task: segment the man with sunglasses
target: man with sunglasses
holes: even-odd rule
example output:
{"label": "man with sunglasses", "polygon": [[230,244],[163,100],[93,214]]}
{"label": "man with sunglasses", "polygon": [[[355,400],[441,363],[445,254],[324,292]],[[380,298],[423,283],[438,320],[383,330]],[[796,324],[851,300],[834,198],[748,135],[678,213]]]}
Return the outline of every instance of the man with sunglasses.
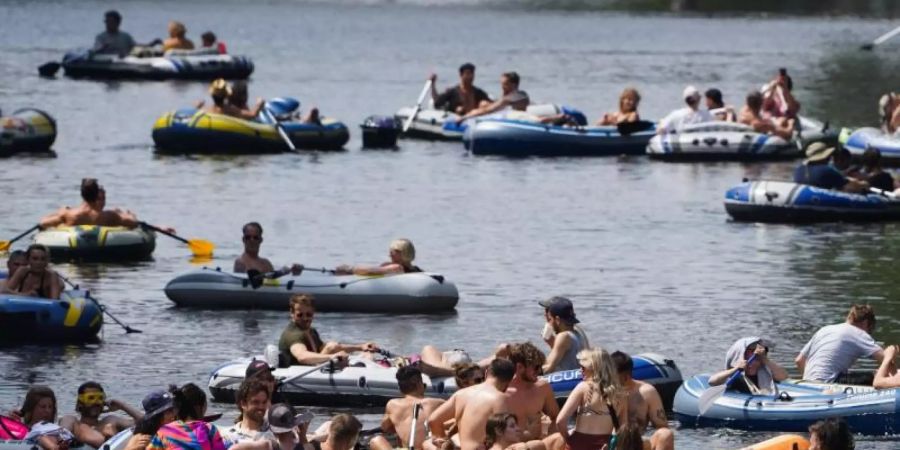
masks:
{"label": "man with sunglasses", "polygon": [[[112,399],[108,400],[102,387],[99,383],[88,381],[79,386],[77,392],[76,411],[80,416],[67,415],[60,419],[60,426],[73,432],[76,440],[92,447],[99,448],[110,438],[125,429],[133,426],[135,422],[143,417],[143,413],[120,400]],[[119,415],[107,415],[101,418],[102,413],[109,413],[122,410],[131,418],[126,418]]]}
{"label": "man with sunglasses", "polygon": [[[259,223],[255,222],[246,223],[242,228],[242,239],[244,247],[244,251],[234,262],[233,272],[238,273],[246,273],[250,271],[257,271],[263,274],[272,274],[275,270],[272,263],[267,259],[259,256],[260,247],[263,241],[263,228]],[[303,269],[303,265],[297,264],[293,264],[291,267],[285,266],[281,269],[279,275],[283,275],[289,272],[293,275],[299,275]]]}
{"label": "man with sunglasses", "polygon": [[[404,366],[397,370],[396,377],[400,391],[404,396],[400,398],[392,399],[387,403],[381,425],[383,433],[396,433],[400,439],[402,448],[410,448],[421,449],[423,443],[427,437],[425,422],[432,412],[445,402],[441,399],[425,397],[426,388],[419,368],[412,366]],[[369,441],[369,448],[373,450],[393,450],[393,446],[382,434]],[[416,425],[416,442],[410,443],[410,434],[413,422],[413,412],[416,404],[422,405]]]}
{"label": "man with sunglasses", "polygon": [[[510,346],[508,357],[515,366],[515,374],[507,390],[510,412],[515,414],[522,434],[521,440],[525,442],[544,438],[542,423],[542,414],[548,415],[553,425],[559,412],[559,406],[555,398],[552,388],[547,380],[540,377],[545,360],[545,355],[530,342]],[[555,430],[550,429],[548,434],[552,434]]]}
{"label": "man with sunglasses", "polygon": [[875,328],[876,320],[874,310],[870,305],[863,305],[853,304],[844,323],[826,326],[817,331],[796,357],[795,362],[802,373],[804,380],[813,380],[825,382],[836,382],[840,376],[846,373],[859,357],[868,357],[881,363],[884,357],[884,350],[875,341],[871,335]]}
{"label": "man with sunglasses", "polygon": [[290,301],[290,309],[291,321],[283,331],[278,346],[280,355],[279,359],[282,366],[299,365],[316,365],[332,360],[337,360],[338,364],[347,364],[349,353],[360,351],[373,352],[378,350],[377,344],[370,342],[359,344],[344,344],[336,342],[324,342],[316,329],[311,326],[315,313],[312,297],[307,295],[300,294],[292,297]]}

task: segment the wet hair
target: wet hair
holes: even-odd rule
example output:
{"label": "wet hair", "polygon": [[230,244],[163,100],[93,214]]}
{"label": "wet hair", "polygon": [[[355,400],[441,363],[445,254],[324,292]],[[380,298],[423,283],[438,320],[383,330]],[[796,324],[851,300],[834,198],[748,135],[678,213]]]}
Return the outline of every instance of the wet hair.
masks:
{"label": "wet hair", "polygon": [[260,393],[265,393],[268,399],[271,395],[268,384],[254,378],[249,379],[245,379],[241,384],[235,397],[236,403],[239,410],[242,410],[240,406],[242,402],[249,402],[250,398]]}
{"label": "wet hair", "polygon": [[83,178],[81,182],[81,195],[82,199],[86,202],[92,202],[96,201],[99,197],[100,192],[100,188],[97,178]]}
{"label": "wet hair", "polygon": [[749,108],[755,112],[759,111],[762,107],[763,103],[763,97],[761,93],[757,91],[752,91],[747,95],[746,100],[746,104]]}
{"label": "wet hair", "polygon": [[169,21],[168,29],[169,27],[170,34],[174,34],[177,37],[184,38],[187,31],[185,25],[178,21]]}
{"label": "wet hair", "polygon": [[303,306],[315,309],[313,296],[306,294],[295,294],[290,298],[289,305],[289,311],[293,312],[296,306],[297,307]]}
{"label": "wet hair", "polygon": [[634,366],[632,358],[627,354],[620,351],[616,351],[611,354],[611,358],[616,367],[617,373],[622,374],[631,374]]}
{"label": "wet hair", "polygon": [[634,107],[636,111],[640,101],[641,97],[637,89],[630,87],[624,89],[620,95],[619,100],[619,106],[620,112],[623,108],[623,103],[625,98],[632,97],[634,101]]}
{"label": "wet hair", "polygon": [[249,222],[242,226],[242,233],[246,233],[247,228],[250,227],[254,227],[258,230],[260,235],[264,234],[263,233],[263,227],[257,222]]}
{"label": "wet hair", "polygon": [[462,64],[459,68],[459,74],[461,75],[466,71],[470,71],[474,73],[476,68],[475,69],[475,65],[469,62]]}
{"label": "wet hair", "polygon": [[593,348],[582,350],[577,354],[577,358],[580,365],[591,368],[592,375],[590,379],[585,379],[588,383],[593,383],[595,388],[600,391],[605,399],[611,399],[616,397],[620,393],[622,389],[617,375],[616,368],[609,353],[601,347],[598,346]]}
{"label": "wet hair", "polygon": [[79,386],[77,390],[77,394],[82,394],[88,390],[97,390],[101,392],[105,392],[101,385],[94,381],[87,381]]}
{"label": "wet hair", "polygon": [[829,418],[817,422],[809,427],[809,433],[816,436],[819,442],[821,450],[853,450],[855,447],[854,438],[845,420],[838,418]]}
{"label": "wet hair", "polygon": [[216,42],[217,38],[215,34],[214,33],[210,31],[206,31],[201,35],[201,39],[203,43],[207,43],[211,44]]}
{"label": "wet hair", "polygon": [[874,326],[876,319],[874,308],[869,305],[853,304],[850,309],[847,316],[847,320],[853,323],[859,323],[863,321],[868,321],[870,325]]}
{"label": "wet hair", "polygon": [[719,107],[724,106],[723,98],[722,94],[720,90],[715,88],[711,88],[704,93],[705,97],[711,100]]}
{"label": "wet hair", "polygon": [[617,432],[616,450],[643,450],[643,442],[641,430],[635,423],[628,423]]}
{"label": "wet hair", "polygon": [[398,369],[396,373],[396,377],[400,391],[404,394],[408,394],[414,391],[422,380],[422,372],[418,367],[410,366],[403,366]]}
{"label": "wet hair", "polygon": [[32,421],[34,409],[35,409],[40,401],[45,398],[51,398],[53,405],[53,409],[52,416],[49,422],[56,422],[57,410],[57,401],[54,393],[52,389],[46,386],[38,385],[32,387],[27,391],[21,410],[22,417],[25,424],[30,425]]}
{"label": "wet hair", "polygon": [[495,378],[496,378],[502,382],[507,382],[511,381],[515,373],[515,366],[511,360],[499,358],[494,358],[491,362],[488,369],[489,373]]}
{"label": "wet hair", "polygon": [[511,346],[509,354],[509,360],[514,364],[522,364],[526,367],[542,366],[546,362],[546,358],[543,352],[536,347],[530,342],[524,342],[526,343],[515,344]]}
{"label": "wet hair", "polygon": [[502,76],[508,79],[511,83],[517,87],[518,87],[520,83],[520,78],[519,76],[516,72],[512,71],[510,72],[506,72],[502,74]]}
{"label": "wet hair", "polygon": [[207,397],[203,390],[195,384],[189,383],[180,387],[170,386],[170,391],[172,394],[177,413],[177,419],[183,421],[198,420],[202,418],[202,410],[207,404]]}
{"label": "wet hair", "polygon": [[455,382],[459,388],[464,384],[466,384],[468,379],[472,377],[476,370],[480,372],[483,376],[482,368],[477,364],[471,362],[459,363],[453,366]]}
{"label": "wet hair", "polygon": [[42,251],[50,258],[50,251],[48,247],[42,244],[30,244],[25,253],[26,258],[30,258],[33,251]]}
{"label": "wet hair", "polygon": [[358,438],[362,425],[357,418],[350,414],[342,413],[332,417],[329,429],[329,437],[341,448],[350,447]]}
{"label": "wet hair", "polygon": [[118,11],[116,10],[109,10],[105,12],[104,17],[107,19],[113,19],[120,23],[121,23],[122,19],[122,17]]}
{"label": "wet hair", "polygon": [[872,169],[880,166],[881,162],[881,153],[878,149],[874,148],[869,148],[864,151],[862,156],[862,160],[864,167],[868,169]]}
{"label": "wet hair", "polygon": [[506,431],[509,419],[513,419],[517,425],[518,423],[516,416],[511,413],[497,413],[490,416],[486,422],[485,427],[485,448],[489,448],[494,445],[501,434]]}
{"label": "wet hair", "polygon": [[391,250],[399,252],[400,258],[404,264],[410,264],[415,258],[415,248],[410,240],[400,238],[402,239],[397,239],[391,242],[389,248]]}

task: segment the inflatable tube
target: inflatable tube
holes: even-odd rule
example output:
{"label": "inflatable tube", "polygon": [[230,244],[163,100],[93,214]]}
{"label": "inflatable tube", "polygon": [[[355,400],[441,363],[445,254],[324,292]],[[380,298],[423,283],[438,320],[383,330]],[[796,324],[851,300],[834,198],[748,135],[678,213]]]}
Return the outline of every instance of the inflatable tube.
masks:
{"label": "inflatable tube", "polygon": [[900,393],[897,389],[852,391],[832,390],[828,385],[806,385],[787,383],[777,383],[778,395],[752,395],[729,391],[717,399],[709,410],[701,415],[698,408],[698,399],[708,387],[708,375],[699,375],[686,380],[678,390],[674,402],[674,412],[682,427],[725,427],[750,430],[767,431],[806,432],[808,427],[817,421],[838,416],[845,419],[854,433],[870,435],[894,434],[900,427]]}
{"label": "inflatable tube", "polygon": [[34,235],[34,243],[47,246],[50,250],[50,255],[53,261],[83,260],[120,261],[147,260],[155,249],[155,233],[140,227],[132,229],[121,227],[109,227],[88,225],[72,226],[65,226],[40,231]]}
{"label": "inflatable tube", "polygon": [[[327,367],[299,378],[297,376],[309,370],[310,366],[294,366],[276,369],[273,373],[276,379],[282,380],[276,397],[281,396],[279,400],[301,405],[350,406],[383,406],[392,398],[402,397],[396,382],[396,368],[385,368],[370,360],[351,358],[351,366],[343,369],[331,370]],[[681,373],[672,361],[655,354],[635,355],[633,377],[655,385],[663,397],[664,403],[670,405],[675,391],[682,381]],[[252,358],[245,358],[224,364],[212,371],[208,384],[209,390],[215,400],[225,402],[232,402],[236,391],[243,380],[246,368]],[[558,401],[563,402],[581,378],[580,369],[553,373],[544,377],[550,381]],[[427,397],[447,398],[457,390],[453,377],[432,379],[423,375]],[[261,355],[254,359],[264,359]]]}
{"label": "inflatable tube", "polygon": [[247,79],[254,70],[254,66],[249,57],[224,54],[209,54],[202,52],[195,54],[178,53],[167,56],[144,57],[128,56],[122,57],[106,54],[94,54],[84,51],[67,53],[63,58],[62,67],[66,76],[75,78],[112,79],[136,79],[159,80],[177,79],[190,80],[211,80],[219,78],[232,79]]}
{"label": "inflatable tube", "polygon": [[788,434],[776,437],[742,449],[743,450],[808,450],[811,444],[804,437],[793,434]]}
{"label": "inflatable tube", "polygon": [[[188,108],[164,114],[154,124],[152,135],[157,151],[167,153],[232,154],[248,154],[281,153],[289,150],[275,126],[261,119],[253,121]],[[349,141],[349,129],[341,122],[328,118],[322,118],[319,124],[304,123],[296,120],[281,122],[284,129],[296,147],[300,149],[335,150],[340,149]]]}
{"label": "inflatable tube", "polygon": [[49,114],[37,109],[27,108],[17,110],[10,116],[0,117],[0,156],[8,156],[19,153],[30,152],[48,152],[55,141],[57,131],[56,122]]}
{"label": "inflatable tube", "polygon": [[102,312],[96,303],[87,298],[85,291],[72,290],[63,292],[59,300],[0,294],[0,342],[30,343],[35,342],[83,342],[96,340],[103,323]]}
{"label": "inflatable tube", "polygon": [[616,126],[592,127],[579,127],[557,126],[507,118],[476,119],[475,123],[469,125],[464,137],[464,144],[474,155],[497,155],[515,157],[538,156],[546,157],[559,156],[598,156],[643,155],[648,142],[655,134],[655,124],[647,123],[645,129],[626,135],[621,134]]}
{"label": "inflatable tube", "polygon": [[866,149],[872,148],[879,150],[881,155],[882,164],[886,166],[900,166],[900,138],[895,134],[886,134],[881,129],[868,127],[866,128],[861,128],[851,132],[848,129],[842,130],[842,136],[841,143],[851,154],[856,159],[861,158]]}
{"label": "inflatable tube", "polygon": [[900,201],[880,195],[872,194],[865,195],[848,193],[789,182],[771,181],[743,182],[725,192],[724,204],[727,213],[736,221],[791,223],[834,222],[864,222],[894,220],[900,220]]}
{"label": "inflatable tube", "polygon": [[260,287],[254,290],[245,274],[233,274],[206,268],[177,276],[166,285],[165,292],[168,298],[180,306],[221,309],[228,308],[288,310],[289,298],[297,294],[310,294],[314,296],[317,312],[350,311],[380,313],[434,313],[452,311],[460,299],[456,286],[441,275],[430,273],[412,273],[386,276],[368,277],[352,275],[338,276],[308,270],[297,276],[285,276],[278,279],[268,280]]}

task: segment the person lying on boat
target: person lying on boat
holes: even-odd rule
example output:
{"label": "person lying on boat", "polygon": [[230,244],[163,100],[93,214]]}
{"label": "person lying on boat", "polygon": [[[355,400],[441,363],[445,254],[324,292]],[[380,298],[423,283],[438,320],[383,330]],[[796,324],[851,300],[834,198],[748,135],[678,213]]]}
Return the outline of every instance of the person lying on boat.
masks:
{"label": "person lying on boat", "polygon": [[882,131],[888,134],[894,134],[900,127],[900,99],[900,95],[890,92],[882,96],[879,101],[879,112]]}
{"label": "person lying on boat", "polygon": [[875,341],[871,335],[875,328],[876,318],[873,308],[869,305],[853,304],[844,323],[826,326],[818,330],[795,358],[796,365],[803,374],[803,379],[830,383],[835,382],[852,367],[858,358],[867,357],[881,363],[885,356],[885,351]]}
{"label": "person lying on boat", "polygon": [[465,63],[459,67],[459,75],[460,81],[458,85],[448,88],[444,92],[439,94],[436,87],[437,75],[432,73],[429,78],[431,82],[431,95],[434,107],[436,109],[452,112],[458,115],[462,116],[480,107],[489,105],[492,101],[487,93],[474,85],[475,73],[475,66],[471,63]]}
{"label": "person lying on boat", "polygon": [[7,273],[5,274],[5,278],[8,278],[15,274],[19,267],[27,266],[28,264],[25,251],[21,250],[15,250],[11,252],[7,261]]}
{"label": "person lying on boat", "polygon": [[746,104],[741,110],[738,120],[738,122],[751,126],[755,132],[775,135],[789,142],[793,137],[793,127],[782,121],[774,121],[764,116],[762,112],[763,100],[763,95],[758,92],[754,91],[748,94],[746,98]]}
{"label": "person lying on boat", "polygon": [[227,48],[224,42],[218,41],[216,35],[211,31],[205,31],[201,36],[201,49],[214,49],[220,54],[227,54]]}
{"label": "person lying on boat", "polygon": [[626,353],[619,351],[612,353],[611,357],[616,366],[619,381],[628,397],[629,422],[633,424],[642,432],[651,424],[656,429],[647,441],[650,450],[675,450],[675,439],[673,431],[669,428],[665,411],[661,397],[653,385],[645,382],[633,379],[633,359]]}
{"label": "person lying on boat", "polygon": [[168,31],[169,37],[163,41],[162,46],[163,53],[170,50],[193,50],[195,47],[193,42],[185,37],[187,32],[185,25],[182,23],[174,20],[169,22],[168,27]]}
{"label": "person lying on boat", "polygon": [[602,126],[613,125],[617,125],[621,123],[625,123],[638,122],[640,118],[637,110],[641,99],[639,92],[635,89],[630,87],[623,90],[619,98],[619,111],[604,114],[602,118],[598,120],[596,124]]}
{"label": "person lying on boat", "polygon": [[733,107],[724,103],[722,94],[720,90],[715,88],[711,88],[706,91],[704,95],[707,108],[715,120],[731,122],[736,122],[736,115]]}
{"label": "person lying on boat", "polygon": [[809,445],[808,450],[853,450],[856,448],[852,431],[845,420],[842,418],[830,418],[816,422],[808,428],[809,434]]}
{"label": "person lying on boat", "polygon": [[498,100],[492,103],[487,104],[470,111],[459,118],[456,123],[461,123],[466,120],[471,118],[494,113],[508,108],[514,111],[526,111],[530,102],[529,96],[526,92],[519,89],[520,79],[519,75],[515,72],[507,72],[501,75],[501,83],[502,97]]}
{"label": "person lying on boat", "polygon": [[[726,355],[726,369],[710,376],[708,382],[710,386],[722,385],[729,377],[740,369],[743,369],[742,376],[729,386],[729,389],[754,395],[767,394],[774,394],[776,390],[775,383],[785,380],[788,376],[786,370],[768,357],[769,350],[774,348],[774,342],[754,336],[739,339],[731,346]],[[755,359],[748,364],[748,360],[755,355]]]}
{"label": "person lying on boat", "polygon": [[64,450],[77,444],[74,435],[68,430],[56,424],[56,420],[58,411],[56,398],[53,390],[48,387],[39,385],[30,387],[17,417],[30,429],[24,440],[31,444],[36,444],[43,450]]}
{"label": "person lying on boat", "polygon": [[[427,430],[425,424],[428,418],[438,407],[444,403],[444,399],[426,398],[426,386],[423,379],[421,370],[414,366],[405,366],[397,369],[396,378],[402,397],[389,400],[386,406],[380,428],[384,434],[397,434],[401,443],[400,447],[407,448],[422,449],[422,444],[427,438]],[[374,450],[391,450],[395,447],[381,434],[369,440],[369,449]],[[413,411],[416,404],[421,405],[421,409],[416,425],[415,442],[410,446],[410,434],[413,424]]]}
{"label": "person lying on boat", "polygon": [[249,222],[242,227],[242,240],[244,248],[243,252],[239,257],[234,260],[233,273],[246,273],[250,271],[257,271],[263,274],[270,274],[275,277],[289,273],[296,276],[303,272],[304,266],[296,263],[289,266],[283,266],[277,273],[270,260],[259,256],[260,247],[263,241],[263,227],[257,222]]}
{"label": "person lying on boat", "polygon": [[[312,325],[315,310],[313,297],[305,294],[297,294],[290,299],[289,308],[291,321],[282,332],[278,344],[280,366],[303,365],[315,365],[335,360],[337,365],[346,366],[349,361],[349,354],[355,352],[365,352],[370,356],[381,351],[378,345],[372,341],[359,344],[350,344],[323,341],[318,332]],[[446,377],[453,376],[453,364],[470,360],[465,352],[455,350],[443,352],[432,346],[426,345],[419,354],[403,358],[402,365],[416,364],[429,377]]]}
{"label": "person lying on boat", "polygon": [[844,192],[857,193],[868,192],[869,186],[867,182],[843,175],[837,167],[844,163],[842,158],[848,158],[842,154],[835,156],[837,164],[828,164],[835,152],[835,147],[827,147],[824,143],[816,142],[808,147],[806,151],[807,158],[794,170],[794,183],[805,184],[825,189],[839,190]]}
{"label": "person lying on boat", "polygon": [[[104,442],[121,431],[134,425],[135,421],[143,418],[143,413],[120,400],[112,399],[108,400],[102,387],[99,383],[88,381],[79,386],[77,390],[76,411],[78,415],[65,415],[60,420],[60,425],[73,433],[78,441],[96,448],[100,448]],[[102,415],[117,411],[122,411],[131,417],[127,418],[118,415],[110,414]]]}
{"label": "person lying on boat", "polygon": [[389,250],[389,255],[390,261],[384,263],[379,266],[345,265],[341,265],[335,268],[335,274],[342,275],[384,275],[408,273],[422,272],[422,269],[412,263],[415,258],[415,249],[411,241],[407,239],[396,239],[390,243]]}
{"label": "person lying on boat", "polygon": [[[81,182],[81,195],[83,202],[78,207],[72,208],[65,206],[56,212],[43,217],[38,224],[44,229],[60,226],[68,226],[89,225],[113,227],[119,226],[129,228],[134,228],[140,225],[140,221],[134,213],[128,210],[122,210],[118,208],[110,209],[105,209],[106,203],[106,191],[96,178],[84,178]],[[170,233],[175,233],[175,229],[167,226],[156,226]]]}
{"label": "person lying on boat", "polygon": [[[98,54],[114,54],[123,57],[129,54],[134,48],[138,46],[130,34],[120,30],[122,19],[120,13],[115,10],[109,10],[104,15],[104,21],[106,30],[96,36],[92,52]],[[151,47],[161,43],[161,40],[157,39],[146,45]]]}
{"label": "person lying on boat", "polygon": [[49,268],[49,261],[50,255],[49,250],[46,246],[39,244],[31,244],[25,253],[27,265],[19,267],[6,281],[3,287],[3,291],[10,294],[58,300],[63,289],[59,277],[55,271]]}
{"label": "person lying on boat", "polygon": [[683,92],[682,97],[686,105],[686,107],[673,111],[661,120],[657,129],[657,134],[662,134],[676,132],[687,125],[712,121],[712,117],[708,111],[704,109],[700,109],[700,103],[701,95],[698,89],[693,86],[687,86]]}

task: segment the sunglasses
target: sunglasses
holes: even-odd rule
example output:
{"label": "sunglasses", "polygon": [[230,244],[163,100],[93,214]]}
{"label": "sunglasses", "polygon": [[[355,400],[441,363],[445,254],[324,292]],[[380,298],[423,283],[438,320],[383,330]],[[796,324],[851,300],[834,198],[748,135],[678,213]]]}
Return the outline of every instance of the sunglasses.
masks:
{"label": "sunglasses", "polygon": [[260,241],[262,240],[262,236],[250,235],[243,235],[243,240],[248,241]]}
{"label": "sunglasses", "polygon": [[104,393],[86,393],[84,394],[79,394],[77,397],[78,402],[86,406],[101,405],[105,404],[106,398]]}
{"label": "sunglasses", "polygon": [[307,318],[312,318],[314,315],[314,313],[310,312],[305,312],[303,313],[293,313],[294,316],[302,317]]}

